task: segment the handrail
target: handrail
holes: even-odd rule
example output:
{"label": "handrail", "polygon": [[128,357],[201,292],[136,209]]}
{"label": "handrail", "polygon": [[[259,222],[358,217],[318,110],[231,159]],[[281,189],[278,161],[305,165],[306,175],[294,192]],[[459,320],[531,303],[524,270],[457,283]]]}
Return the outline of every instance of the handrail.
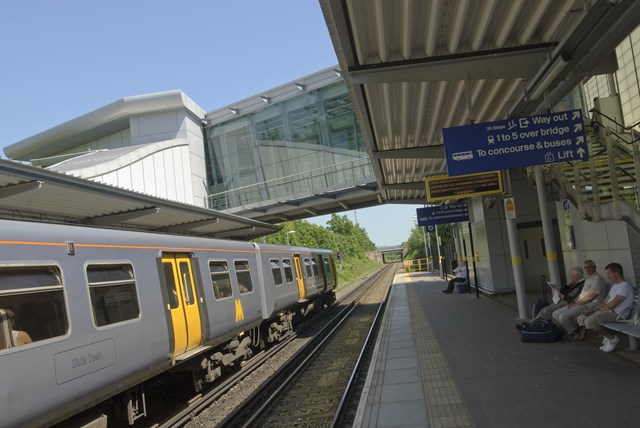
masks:
{"label": "handrail", "polygon": [[[598,114],[603,116],[613,122],[617,125],[626,130],[631,130],[636,126],[640,125],[640,121],[627,127],[626,127],[622,124],[616,121],[616,120],[594,108],[591,109],[590,112],[595,112]],[[602,126],[603,124],[597,121],[595,122]]]}

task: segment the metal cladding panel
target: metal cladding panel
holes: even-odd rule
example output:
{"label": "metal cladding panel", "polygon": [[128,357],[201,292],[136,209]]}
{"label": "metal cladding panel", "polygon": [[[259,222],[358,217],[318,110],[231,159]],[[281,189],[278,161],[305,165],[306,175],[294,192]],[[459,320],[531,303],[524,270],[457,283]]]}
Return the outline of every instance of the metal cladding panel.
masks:
{"label": "metal cladding panel", "polygon": [[[387,184],[414,183],[427,176],[447,172],[441,157],[424,153],[417,154],[413,163],[405,161],[390,161],[395,150],[438,146],[442,144],[442,128],[503,119],[514,113],[537,108],[543,103],[543,91],[557,91],[556,98],[564,96],[571,88],[562,82],[586,77],[587,68],[578,65],[600,63],[615,46],[616,24],[633,20],[634,2],[624,1],[614,7],[604,0],[589,2],[566,0],[553,1],[469,0],[452,1],[440,0],[427,1],[413,0],[398,2],[379,0],[320,0],[325,19],[360,122],[379,186],[384,189]],[[396,190],[383,192],[387,201],[408,197],[404,191]],[[610,31],[612,35],[610,44],[593,49]]]}
{"label": "metal cladding panel", "polygon": [[272,233],[280,229],[280,227],[233,215],[153,197],[82,179],[5,160],[0,160],[0,217],[16,219],[70,223],[125,229],[197,235],[211,237],[243,239],[251,239]]}

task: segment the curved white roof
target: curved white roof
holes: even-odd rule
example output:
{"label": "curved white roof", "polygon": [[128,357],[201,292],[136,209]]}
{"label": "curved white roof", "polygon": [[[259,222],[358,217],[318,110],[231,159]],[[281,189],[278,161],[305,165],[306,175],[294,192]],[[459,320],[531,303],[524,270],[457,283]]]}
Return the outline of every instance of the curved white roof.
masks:
{"label": "curved white roof", "polygon": [[202,120],[205,114],[204,110],[190,98],[180,90],[173,90],[163,92],[126,97],[18,142],[4,148],[5,155],[10,159],[41,158],[57,154],[79,143],[90,140],[97,139],[129,127],[129,120],[131,116],[167,110],[185,109],[191,114]]}

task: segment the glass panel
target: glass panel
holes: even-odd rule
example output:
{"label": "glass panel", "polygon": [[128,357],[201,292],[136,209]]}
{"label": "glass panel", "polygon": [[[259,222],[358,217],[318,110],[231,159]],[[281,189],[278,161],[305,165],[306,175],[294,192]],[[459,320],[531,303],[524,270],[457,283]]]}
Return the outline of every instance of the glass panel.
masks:
{"label": "glass panel", "polygon": [[183,283],[185,304],[189,305],[193,305],[195,302],[191,280],[190,270],[189,267],[189,263],[185,262],[180,262],[180,272],[182,283]]}
{"label": "glass panel", "polygon": [[306,271],[306,276],[309,278],[313,277],[312,276],[311,263],[309,259],[305,257],[304,262],[305,267]]}
{"label": "glass panel", "polygon": [[228,266],[226,261],[213,261],[209,263],[213,290],[216,299],[220,299],[230,297],[232,294],[232,290],[228,270]]}
{"label": "glass panel", "polygon": [[249,265],[248,261],[235,261],[234,265],[236,271],[237,281],[240,293],[243,294],[248,293],[253,291],[253,286],[250,273]]}
{"label": "glass panel", "polygon": [[316,193],[339,189],[355,183],[375,182],[375,178],[353,110],[346,86],[342,80],[318,89],[303,93],[277,103],[266,105],[261,109],[205,128],[207,167],[207,176],[210,180],[210,207],[218,209],[230,209],[240,205],[255,204],[269,200],[290,199],[291,194]]}
{"label": "glass panel", "polygon": [[59,287],[62,285],[60,275],[58,269],[54,267],[8,267],[0,270],[0,293],[4,290],[15,290],[38,287]]}
{"label": "glass panel", "polygon": [[314,275],[314,277],[318,278],[319,276],[319,272],[317,264],[315,260],[311,260],[312,267]]}
{"label": "glass panel", "polygon": [[163,263],[163,267],[166,286],[169,302],[170,308],[174,309],[178,308],[178,297],[177,288],[175,282],[173,267],[172,263]]}
{"label": "glass panel", "polygon": [[[68,325],[60,272],[57,267],[37,267],[0,268],[0,350],[64,335],[68,330]],[[49,287],[49,290],[43,290],[42,287]]]}
{"label": "glass panel", "polygon": [[280,263],[278,259],[271,259],[270,262],[274,282],[275,286],[282,285],[283,281],[282,274],[280,267]]}
{"label": "glass panel", "polygon": [[285,275],[285,279],[287,283],[289,283],[293,281],[293,275],[291,265],[291,260],[289,259],[283,259],[283,267]]}
{"label": "glass panel", "polygon": [[88,283],[94,319],[96,326],[103,326],[137,318],[139,314],[139,308],[132,266],[127,264],[125,265],[93,265],[87,266]]}

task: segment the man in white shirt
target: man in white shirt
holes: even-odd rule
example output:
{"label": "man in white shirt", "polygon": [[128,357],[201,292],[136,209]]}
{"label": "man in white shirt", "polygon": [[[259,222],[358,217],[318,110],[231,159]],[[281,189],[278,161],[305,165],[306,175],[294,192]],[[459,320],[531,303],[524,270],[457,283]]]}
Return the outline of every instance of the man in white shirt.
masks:
{"label": "man in white shirt", "polygon": [[582,266],[585,276],[585,282],[580,294],[567,305],[558,309],[551,314],[554,322],[557,326],[562,328],[570,335],[574,334],[578,328],[577,317],[583,312],[594,306],[602,300],[605,295],[607,287],[606,281],[596,270],[597,268],[593,260],[585,260]]}
{"label": "man in white shirt", "polygon": [[447,289],[441,291],[444,293],[451,294],[454,289],[455,283],[465,283],[467,280],[467,270],[465,262],[462,262],[454,271],[456,277],[449,281]]}
{"label": "man in white shirt", "polygon": [[577,319],[580,329],[580,339],[584,338],[584,334],[585,330],[593,330],[604,338],[600,349],[606,352],[612,352],[619,342],[619,338],[602,327],[601,324],[611,322],[615,322],[619,319],[627,319],[634,303],[634,291],[632,286],[624,279],[622,266],[617,263],[611,263],[606,266],[607,277],[613,284],[611,289],[606,298],[592,308],[583,312]]}

